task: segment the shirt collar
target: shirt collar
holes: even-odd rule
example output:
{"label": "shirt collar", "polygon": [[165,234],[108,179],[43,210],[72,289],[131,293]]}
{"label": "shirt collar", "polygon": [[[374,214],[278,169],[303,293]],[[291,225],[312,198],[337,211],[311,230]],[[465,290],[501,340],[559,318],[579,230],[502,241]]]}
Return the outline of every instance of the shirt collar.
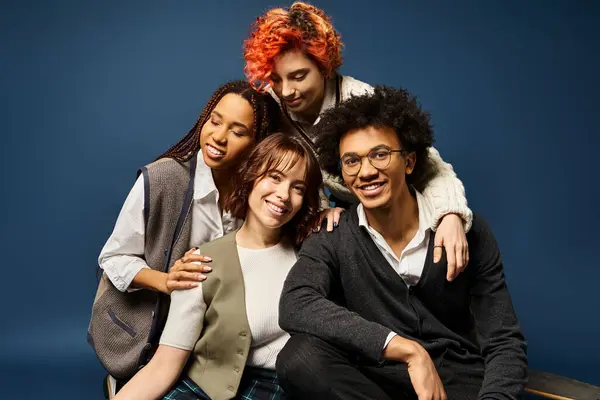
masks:
{"label": "shirt collar", "polygon": [[[329,79],[325,83],[324,98],[317,118],[312,125],[316,125],[320,120],[322,114],[329,109],[335,107],[336,103],[336,83],[339,76],[335,75]],[[301,123],[306,124],[307,122],[301,118],[301,117],[289,110],[288,111],[291,119],[297,122]]]}
{"label": "shirt collar", "polygon": [[[413,189],[416,196],[417,204],[419,215],[419,228],[418,235],[425,235],[428,229],[431,229],[432,213],[432,206],[424,196],[417,190]],[[368,230],[372,229],[367,220],[363,205],[362,203],[357,206],[357,211],[359,226],[365,227]]]}
{"label": "shirt collar", "polygon": [[204,198],[213,192],[216,192],[217,190],[212,174],[211,168],[207,166],[203,158],[202,151],[200,150],[197,155],[197,159],[196,172],[194,184],[194,200],[196,200]]}

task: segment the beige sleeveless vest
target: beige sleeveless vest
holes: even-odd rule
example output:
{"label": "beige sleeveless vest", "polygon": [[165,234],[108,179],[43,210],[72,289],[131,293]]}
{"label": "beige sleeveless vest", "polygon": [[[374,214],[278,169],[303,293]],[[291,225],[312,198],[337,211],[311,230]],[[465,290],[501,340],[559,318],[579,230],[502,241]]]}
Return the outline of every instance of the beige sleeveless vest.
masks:
{"label": "beige sleeveless vest", "polygon": [[209,256],[213,259],[211,264],[212,270],[208,279],[202,283],[205,302],[207,306],[202,334],[191,355],[188,376],[206,392],[212,400],[231,400],[237,393],[250,348],[251,334],[246,311],[244,282],[235,239],[237,230],[223,237],[204,245],[200,249],[201,254]]}

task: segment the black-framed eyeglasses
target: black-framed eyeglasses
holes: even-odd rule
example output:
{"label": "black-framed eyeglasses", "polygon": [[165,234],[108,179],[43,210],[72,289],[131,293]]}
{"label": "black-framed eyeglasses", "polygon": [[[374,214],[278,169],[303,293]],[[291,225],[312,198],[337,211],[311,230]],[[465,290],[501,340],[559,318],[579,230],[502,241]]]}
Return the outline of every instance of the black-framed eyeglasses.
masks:
{"label": "black-framed eyeglasses", "polygon": [[355,153],[348,153],[344,154],[340,161],[341,169],[347,174],[351,176],[357,175],[360,171],[362,166],[362,161],[364,157],[367,157],[371,165],[378,170],[383,170],[389,166],[391,159],[391,154],[396,152],[401,154],[407,152],[405,149],[391,149],[384,147],[376,147],[369,151],[366,156],[360,156]]}

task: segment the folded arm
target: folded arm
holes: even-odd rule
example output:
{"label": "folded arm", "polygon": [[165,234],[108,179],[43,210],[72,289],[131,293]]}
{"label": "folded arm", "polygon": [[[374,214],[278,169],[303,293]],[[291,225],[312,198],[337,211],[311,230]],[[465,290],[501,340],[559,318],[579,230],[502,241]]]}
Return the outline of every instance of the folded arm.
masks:
{"label": "folded arm", "polygon": [[281,328],[292,333],[302,333],[311,334],[337,345],[349,351],[360,354],[375,361],[381,361],[383,356],[383,350],[391,330],[377,323],[369,321],[359,315],[337,304],[330,298],[337,280],[337,264],[331,244],[327,241],[325,232],[312,236],[306,240],[299,254],[298,260],[288,275],[285,283],[280,302],[279,321]]}

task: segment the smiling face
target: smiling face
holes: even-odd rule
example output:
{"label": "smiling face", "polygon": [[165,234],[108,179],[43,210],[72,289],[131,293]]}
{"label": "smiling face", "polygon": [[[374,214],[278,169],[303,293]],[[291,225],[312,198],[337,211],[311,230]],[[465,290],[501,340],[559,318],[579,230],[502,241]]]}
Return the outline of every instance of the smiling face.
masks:
{"label": "smiling face", "polygon": [[412,173],[416,159],[414,153],[391,153],[391,158],[387,167],[380,169],[375,168],[368,160],[367,154],[373,150],[381,149],[394,150],[403,149],[395,130],[389,127],[379,128],[371,126],[351,131],[342,136],[340,143],[340,159],[352,155],[360,157],[360,171],[355,175],[350,175],[342,169],[342,174],[345,184],[357,197],[366,209],[388,208],[409,191],[406,181],[406,175]]}
{"label": "smiling face", "polygon": [[313,114],[317,115],[321,108],[324,96],[325,86],[325,78],[315,63],[301,51],[297,50],[289,50],[275,57],[273,61],[273,71],[270,76],[272,83],[272,87],[274,91],[283,103],[293,112],[301,115],[306,114]]}
{"label": "smiling face", "polygon": [[248,210],[246,218],[247,223],[256,224],[268,229],[280,229],[294,217],[302,207],[306,185],[306,159],[295,157],[287,153],[274,169],[268,171],[256,180],[248,199]]}
{"label": "smiling face", "polygon": [[211,113],[208,119],[202,128],[200,135],[200,144],[204,161],[211,169],[226,169],[238,163],[241,154],[254,143],[254,112],[249,102],[239,95],[230,93],[222,97]]}

